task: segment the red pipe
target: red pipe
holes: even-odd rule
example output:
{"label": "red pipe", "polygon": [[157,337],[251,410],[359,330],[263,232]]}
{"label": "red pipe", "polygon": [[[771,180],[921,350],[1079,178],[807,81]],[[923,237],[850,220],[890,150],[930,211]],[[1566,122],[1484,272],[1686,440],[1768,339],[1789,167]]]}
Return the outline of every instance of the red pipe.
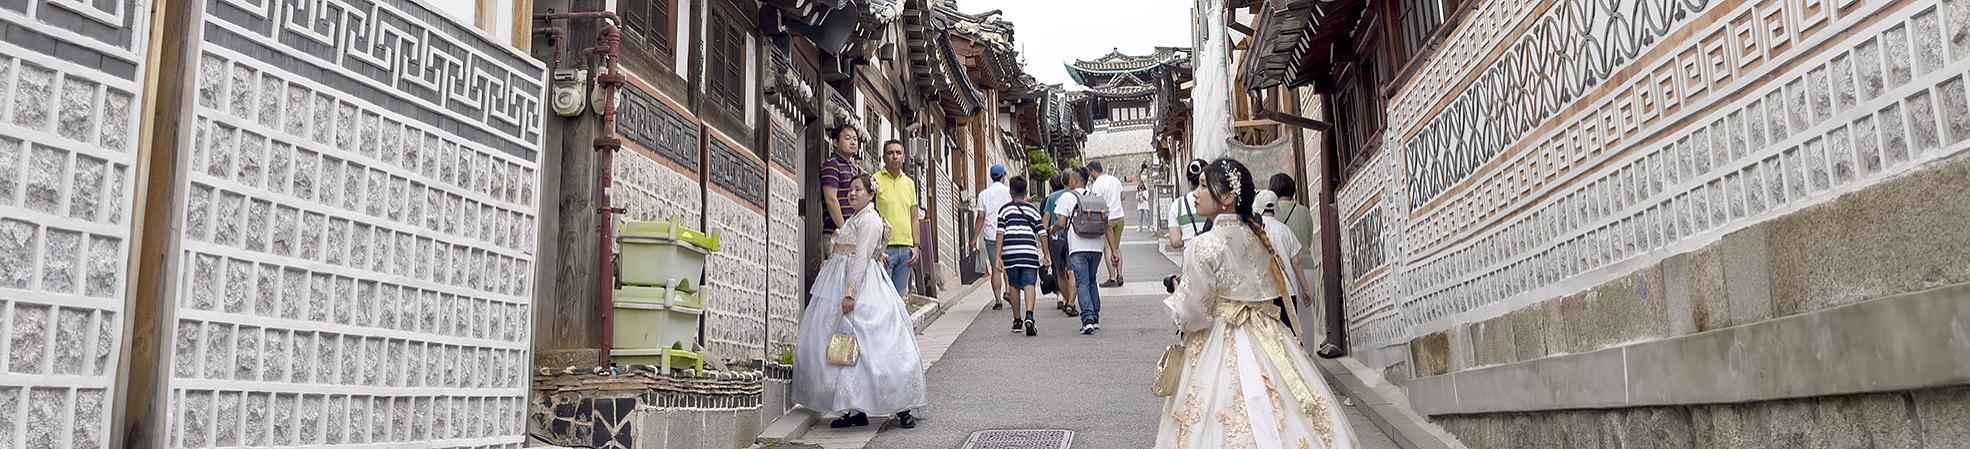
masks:
{"label": "red pipe", "polygon": [[[621,141],[617,133],[617,92],[627,82],[618,65],[620,52],[621,35],[616,14],[608,11],[591,12],[558,13],[552,12],[534,15],[536,21],[572,20],[585,19],[601,20],[606,23],[598,32],[595,45],[579,51],[578,59],[585,61],[591,56],[600,55],[606,68],[595,75],[596,85],[605,91],[604,102],[599,112],[602,118],[600,135],[593,140],[593,147],[597,151],[598,189],[597,201],[598,259],[597,281],[601,326],[599,365],[609,366],[613,332],[613,291],[615,286],[613,249],[613,215],[622,211],[612,206],[611,195],[613,184],[612,167],[614,153],[621,148]],[[555,31],[545,32],[551,38],[564,35],[558,27],[547,27]],[[562,46],[556,40],[555,58],[558,70]]]}

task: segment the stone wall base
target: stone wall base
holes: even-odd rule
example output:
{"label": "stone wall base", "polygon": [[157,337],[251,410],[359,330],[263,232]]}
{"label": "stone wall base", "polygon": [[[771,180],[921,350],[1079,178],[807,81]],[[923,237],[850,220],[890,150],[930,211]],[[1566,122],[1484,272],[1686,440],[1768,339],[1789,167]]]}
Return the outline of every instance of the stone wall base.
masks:
{"label": "stone wall base", "polygon": [[1651,448],[1680,449],[1775,447],[1896,448],[1918,449],[1961,448],[1970,438],[1970,387],[1950,387],[1894,392],[1769,401],[1735,404],[1722,404],[1442,416],[1434,420],[1472,449],[1532,449],[1536,448],[1601,449]]}

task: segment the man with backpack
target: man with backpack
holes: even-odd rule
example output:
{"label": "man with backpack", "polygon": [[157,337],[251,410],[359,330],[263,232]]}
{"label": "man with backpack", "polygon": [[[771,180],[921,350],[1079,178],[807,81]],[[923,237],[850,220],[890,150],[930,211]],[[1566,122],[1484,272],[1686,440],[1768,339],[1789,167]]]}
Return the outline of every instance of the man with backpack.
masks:
{"label": "man with backpack", "polygon": [[1067,187],[1071,190],[1060,197],[1055,206],[1055,213],[1068,219],[1055,222],[1054,233],[1066,233],[1068,244],[1068,261],[1073,273],[1082,326],[1081,334],[1092,335],[1099,329],[1100,300],[1096,277],[1101,264],[1105,244],[1105,236],[1109,232],[1107,204],[1103,197],[1094,194],[1086,188],[1089,175],[1087,169],[1076,167],[1068,170]]}

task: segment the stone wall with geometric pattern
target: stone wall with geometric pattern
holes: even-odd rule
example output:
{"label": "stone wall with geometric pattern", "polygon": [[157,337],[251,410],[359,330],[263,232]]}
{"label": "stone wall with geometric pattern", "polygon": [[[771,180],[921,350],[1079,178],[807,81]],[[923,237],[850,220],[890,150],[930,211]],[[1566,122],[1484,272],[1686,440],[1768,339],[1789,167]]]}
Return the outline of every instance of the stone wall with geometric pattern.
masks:
{"label": "stone wall with geometric pattern", "polygon": [[536,60],[497,44],[417,2],[213,0],[207,6],[196,50],[196,93],[185,210],[176,320],[169,338],[170,363],[168,436],[172,447],[296,447],[392,445],[408,447],[520,447],[530,365],[529,343],[544,69]]}
{"label": "stone wall with geometric pattern", "polygon": [[136,158],[138,111],[143,93],[141,75],[146,59],[149,1],[91,2],[37,0],[0,3],[0,27],[9,30],[0,42],[0,364],[0,446],[99,448],[107,446],[123,325]]}
{"label": "stone wall with geometric pattern", "polygon": [[[1342,232],[1349,273],[1360,274],[1347,285],[1356,343],[1368,352],[1397,347],[1418,336],[1500,315],[1619,278],[1631,271],[1715,242],[1725,234],[1856,191],[1961,153],[1970,137],[1970,104],[1963,76],[1970,71],[1970,1],[1796,0],[1654,0],[1635,2],[1554,1],[1480,4],[1392,100],[1382,150],[1348,178],[1338,198],[1345,228],[1370,212],[1382,214],[1379,233]],[[1356,249],[1379,245],[1372,259]],[[1579,32],[1600,37],[1590,42],[1574,38]]]}
{"label": "stone wall with geometric pattern", "polygon": [[794,343],[797,327],[807,297],[801,250],[803,246],[802,217],[799,210],[803,186],[800,181],[802,145],[798,136],[804,135],[784,124],[789,121],[776,117],[771,139],[772,145],[767,184],[768,188],[767,225],[768,295],[766,352],[768,360],[777,361],[780,354]]}
{"label": "stone wall with geometric pattern", "polygon": [[704,227],[721,236],[721,248],[706,261],[704,343],[714,357],[734,360],[741,367],[749,367],[751,360],[766,358],[768,308],[767,279],[767,222],[765,214],[766,166],[752,151],[711,134],[717,132],[708,128],[705,151],[707,177]]}

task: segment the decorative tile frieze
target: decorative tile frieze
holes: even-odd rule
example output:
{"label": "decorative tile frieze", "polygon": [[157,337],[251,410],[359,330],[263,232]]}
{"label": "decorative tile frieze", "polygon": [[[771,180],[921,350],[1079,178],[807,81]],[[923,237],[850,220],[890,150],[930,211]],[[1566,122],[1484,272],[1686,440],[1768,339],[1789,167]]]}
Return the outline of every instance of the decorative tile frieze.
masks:
{"label": "decorative tile frieze", "polygon": [[623,137],[653,151],[689,172],[695,173],[700,170],[700,142],[702,138],[701,126],[632,84],[620,91],[621,98],[618,110],[618,130]]}
{"label": "decorative tile frieze", "polygon": [[766,191],[765,168],[738,148],[727,143],[721,139],[708,139],[705,157],[708,165],[707,176],[712,183],[736,195],[742,200],[755,207],[765,208]]}

